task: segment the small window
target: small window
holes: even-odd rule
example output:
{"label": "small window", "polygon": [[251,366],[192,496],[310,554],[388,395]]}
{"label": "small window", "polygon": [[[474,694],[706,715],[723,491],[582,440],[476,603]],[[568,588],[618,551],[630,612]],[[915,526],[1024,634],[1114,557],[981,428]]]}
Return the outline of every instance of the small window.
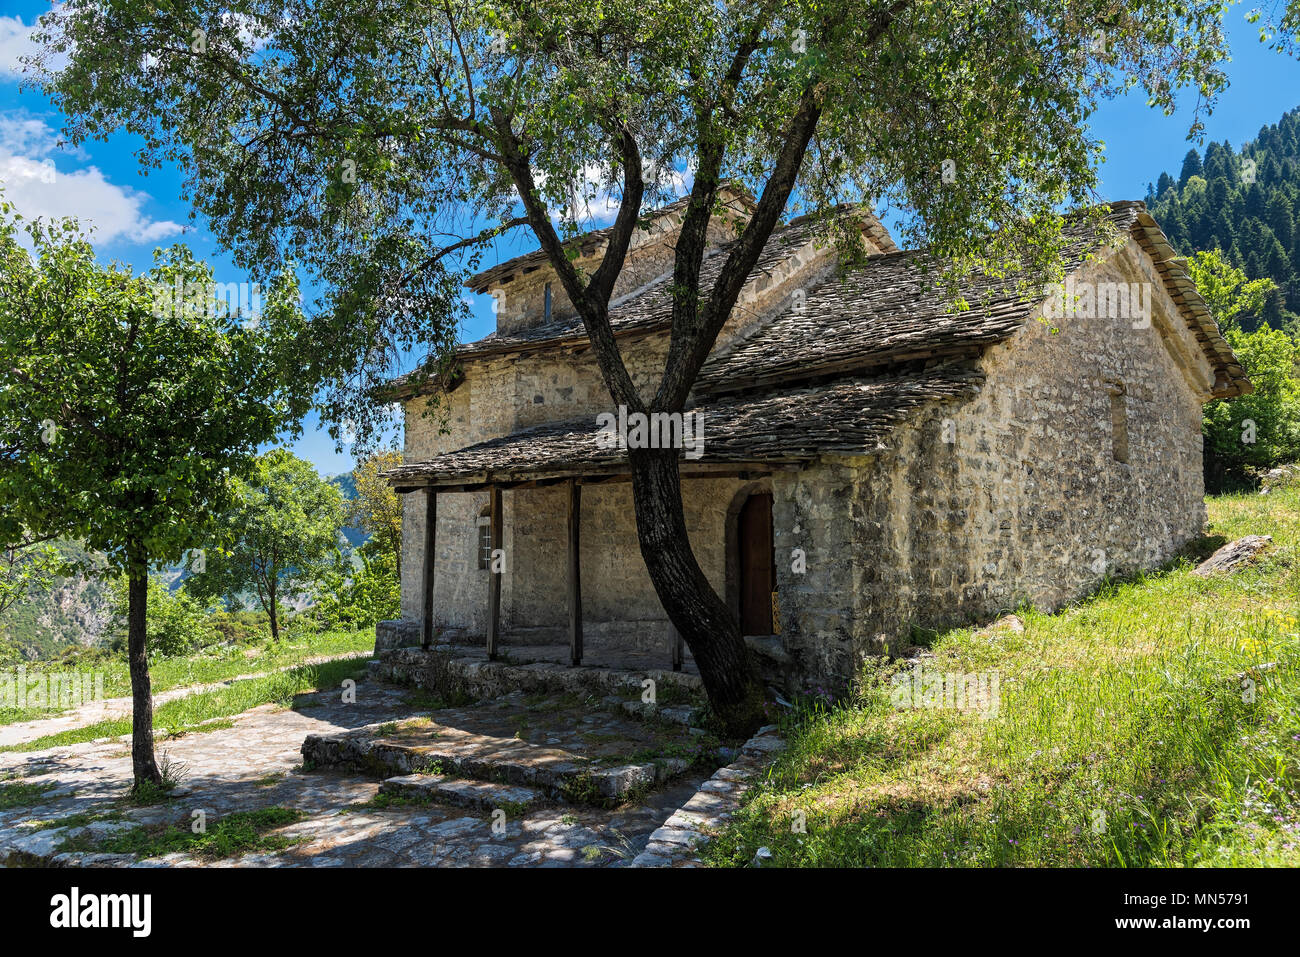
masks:
{"label": "small window", "polygon": [[1122,383],[1111,384],[1109,391],[1110,413],[1112,433],[1112,452],[1114,460],[1121,463],[1127,463],[1129,459],[1129,444],[1127,422],[1127,410],[1125,389]]}
{"label": "small window", "polygon": [[481,510],[477,520],[478,540],[478,568],[485,570],[490,568],[492,552],[490,507],[486,506]]}

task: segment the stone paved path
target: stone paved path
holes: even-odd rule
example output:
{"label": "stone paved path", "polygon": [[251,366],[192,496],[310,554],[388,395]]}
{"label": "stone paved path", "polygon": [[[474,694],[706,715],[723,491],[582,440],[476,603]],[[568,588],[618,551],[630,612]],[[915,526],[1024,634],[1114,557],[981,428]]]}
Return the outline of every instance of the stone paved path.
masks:
{"label": "stone paved path", "polygon": [[[115,697],[90,702],[82,706],[64,711],[50,717],[0,726],[0,746],[10,746],[36,740],[43,737],[113,719],[128,717],[132,714],[132,699],[128,697]],[[156,693],[153,698],[155,708],[170,701],[191,695],[230,686],[238,682],[259,678],[296,668],[338,660],[369,657],[371,653],[367,651],[340,655],[311,657],[282,667],[239,676],[219,682],[187,686]]]}
{"label": "stone paved path", "polygon": [[[0,754],[0,786],[22,783],[51,785],[36,806],[0,810],[0,861],[105,866],[146,865],[191,865],[199,862],[182,853],[142,862],[129,856],[59,852],[58,845],[69,836],[103,836],[127,827],[172,823],[188,828],[194,811],[203,810],[211,821],[231,812],[278,806],[299,809],[306,817],[276,832],[298,842],[280,852],[249,854],[216,862],[214,866],[620,866],[645,849],[650,835],[708,777],[711,767],[692,771],[647,796],[615,809],[547,802],[528,810],[512,810],[494,832],[492,814],[441,804],[371,807],[381,780],[343,771],[302,771],[300,749],[307,735],[329,735],[382,722],[406,720],[422,712],[409,690],[371,680],[357,684],[356,704],[343,703],[339,690],[298,696],[291,709],[267,705],[236,716],[232,727],[160,741],[157,751],[187,768],[178,793],[165,805],[137,809],[119,802],[131,783],[129,744],[125,737],[39,752]],[[630,718],[584,703],[581,735],[604,742],[628,734]],[[73,814],[84,815],[72,827],[32,827],[39,822],[56,822]],[[556,735],[540,720],[520,734]],[[511,722],[498,707],[487,720],[504,729]],[[86,822],[86,816],[115,812],[121,819]],[[440,720],[455,721],[450,708]],[[545,712],[535,701],[527,708]]]}

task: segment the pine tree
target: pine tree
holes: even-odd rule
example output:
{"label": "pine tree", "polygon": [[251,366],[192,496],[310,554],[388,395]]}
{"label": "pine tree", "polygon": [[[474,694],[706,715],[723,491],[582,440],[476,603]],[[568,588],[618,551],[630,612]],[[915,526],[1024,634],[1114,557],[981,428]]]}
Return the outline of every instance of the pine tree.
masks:
{"label": "pine tree", "polygon": [[1235,151],[1229,142],[1207,144],[1203,158],[1194,148],[1186,154],[1177,181],[1167,172],[1160,172],[1153,189],[1148,185],[1150,210],[1181,255],[1218,248],[1226,261],[1244,270],[1251,279],[1272,278],[1280,289],[1264,303],[1260,314],[1242,323],[1247,331],[1266,321],[1275,328],[1300,327],[1296,314],[1300,309],[1300,226],[1295,222],[1300,201],[1300,108],[1284,114],[1277,124],[1262,128],[1254,139]]}

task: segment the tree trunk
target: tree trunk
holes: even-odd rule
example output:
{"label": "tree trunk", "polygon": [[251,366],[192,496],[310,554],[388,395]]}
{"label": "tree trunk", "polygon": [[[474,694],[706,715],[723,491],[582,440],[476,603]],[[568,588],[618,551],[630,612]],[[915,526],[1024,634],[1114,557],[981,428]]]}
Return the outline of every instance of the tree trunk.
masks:
{"label": "tree trunk", "polygon": [[663,607],[695,657],[711,705],[729,735],[746,738],[762,724],[765,716],[763,690],[757,669],[741,635],[739,623],[711,586],[693,555],[684,519],[677,449],[631,449],[629,453],[639,543],[645,564]]}
{"label": "tree trunk", "polygon": [[154,752],[152,696],[147,653],[147,631],[146,622],[148,575],[147,570],[135,570],[134,564],[128,578],[128,658],[133,700],[132,754],[134,786],[137,790],[148,784],[158,786],[162,784],[162,777],[156,764]]}
{"label": "tree trunk", "polygon": [[271,634],[272,642],[278,642],[279,638],[278,609],[278,605],[275,580],[271,579],[268,583],[268,592],[269,606],[268,611],[270,619]]}

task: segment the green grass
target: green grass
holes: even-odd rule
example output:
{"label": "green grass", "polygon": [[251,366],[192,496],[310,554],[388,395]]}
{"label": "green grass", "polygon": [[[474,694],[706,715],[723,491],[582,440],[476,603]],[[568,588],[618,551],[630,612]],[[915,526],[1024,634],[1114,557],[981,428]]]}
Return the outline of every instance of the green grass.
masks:
{"label": "green grass", "polygon": [[[230,686],[173,700],[157,708],[154,713],[154,729],[172,736],[186,733],[210,731],[231,726],[230,717],[265,704],[294,705],[294,696],[318,690],[336,688],[347,678],[360,679],[367,669],[364,660],[344,660],[302,666],[263,677],[242,681]],[[123,717],[69,730],[16,745],[0,747],[0,751],[36,751],[131,733],[131,717]]]}
{"label": "green grass", "polygon": [[[1093,597],[1055,615],[1025,612],[1025,632],[956,629],[936,636],[931,664],[938,672],[998,673],[1001,683],[996,715],[950,709],[895,708],[889,692],[897,665],[868,669],[853,700],[832,708],[809,706],[787,721],[789,747],[737,816],[704,852],[712,865],[744,865],[761,845],[771,848],[776,866],[1103,866],[1300,865],[1300,491],[1294,488],[1263,496],[1249,494],[1210,498],[1211,533],[1231,540],[1254,532],[1274,535],[1274,547],[1261,563],[1231,576],[1205,580],[1191,575],[1187,561],[1139,580],[1108,585]],[[1254,680],[1254,701],[1243,689],[1242,675]]]}
{"label": "green grass", "polygon": [[18,782],[0,784],[0,810],[6,810],[37,805],[43,802],[45,793],[52,788],[53,784],[43,783]]}
{"label": "green grass", "polygon": [[[222,682],[241,676],[301,665],[307,659],[372,651],[374,644],[374,629],[368,628],[359,630],[333,631],[282,639],[279,643],[265,642],[216,647],[190,656],[151,660],[150,673],[152,690],[156,694],[176,688]],[[104,693],[107,698],[130,696],[130,681],[125,659],[114,658],[85,665],[72,666],[57,662],[27,663],[27,673],[33,676],[42,672],[102,672],[104,676]],[[61,708],[0,708],[0,725],[32,720],[60,713]]]}
{"label": "green grass", "polygon": [[304,815],[301,811],[282,807],[269,807],[251,812],[235,812],[210,821],[204,833],[194,833],[190,825],[139,826],[96,840],[86,836],[71,837],[60,845],[59,851],[132,854],[145,859],[177,852],[184,852],[204,860],[213,860],[230,857],[252,851],[282,850],[295,842],[291,839],[267,832],[301,820]]}
{"label": "green grass", "polygon": [[65,827],[70,828],[82,828],[92,823],[103,821],[115,821],[124,819],[121,811],[109,811],[107,812],[78,812],[64,817],[24,822],[24,826],[34,831]]}

